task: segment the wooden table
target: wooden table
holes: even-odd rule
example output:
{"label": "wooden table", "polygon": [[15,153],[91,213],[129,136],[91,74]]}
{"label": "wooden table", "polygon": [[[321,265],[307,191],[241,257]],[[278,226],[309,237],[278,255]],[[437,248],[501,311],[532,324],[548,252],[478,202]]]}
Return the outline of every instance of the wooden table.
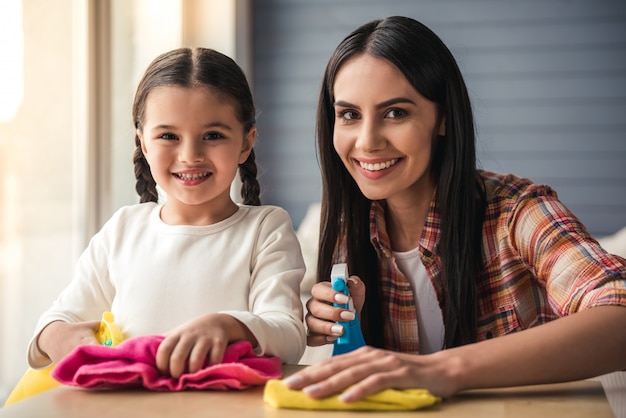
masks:
{"label": "wooden table", "polygon": [[[158,393],[142,390],[94,391],[68,387],[59,387],[1,409],[0,417],[91,418],[104,417],[111,418],[134,417],[210,417],[321,418],[353,417],[364,415],[350,411],[315,411],[276,409],[264,404],[262,397],[263,387],[258,387],[243,391],[216,392],[212,391],[191,392]],[[401,418],[421,415],[442,417],[536,418],[619,417],[626,416],[626,411],[613,413],[601,384],[597,381],[580,381],[564,384],[542,385],[502,389],[468,391],[445,400],[434,407],[417,411],[366,413],[367,418],[383,417]],[[617,396],[626,395],[626,372],[620,381]],[[303,366],[286,366],[284,374],[288,375]]]}

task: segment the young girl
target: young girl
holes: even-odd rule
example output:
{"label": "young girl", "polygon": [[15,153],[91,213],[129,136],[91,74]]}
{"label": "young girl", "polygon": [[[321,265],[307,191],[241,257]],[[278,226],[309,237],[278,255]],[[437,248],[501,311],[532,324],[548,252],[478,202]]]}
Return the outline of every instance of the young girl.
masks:
{"label": "young girl", "polygon": [[[286,380],[287,385],[319,398],[343,391],[341,398],[348,403],[386,388],[424,388],[445,397],[466,389],[558,382],[586,378],[626,368],[626,260],[606,253],[548,186],[537,185],[526,179],[476,169],[474,124],[467,90],[452,54],[433,32],[411,18],[392,17],[362,25],[340,43],[326,67],[318,106],[317,135],[323,182],[322,217],[318,271],[319,281],[327,280],[333,263],[346,262],[355,283],[348,283],[368,346],[314,365]],[[331,343],[344,329],[333,321],[347,321],[355,317],[349,311],[333,307],[332,302],[345,303],[347,298],[324,282],[314,285],[308,307],[309,346]]]}
{"label": "young girl", "polygon": [[[147,69],[138,87],[133,106],[133,119],[136,130],[134,159],[137,190],[141,204],[120,208],[93,238],[77,263],[74,279],[40,319],[29,347],[28,360],[32,367],[39,368],[59,361],[78,345],[96,343],[94,332],[104,311],[111,310],[125,338],[150,334],[166,335],[157,352],[157,366],[162,373],[177,377],[184,373],[197,371],[208,358],[212,364],[220,362],[227,345],[238,340],[249,340],[257,353],[277,356],[287,363],[296,363],[304,351],[305,337],[299,288],[305,271],[299,245],[288,214],[280,208],[260,205],[259,188],[253,146],[256,134],[254,103],[245,75],[232,59],[211,49],[185,49],[172,50],[156,58]],[[234,204],[230,196],[230,186],[238,170],[241,176],[243,205]],[[164,203],[158,203],[157,184],[167,196]]]}

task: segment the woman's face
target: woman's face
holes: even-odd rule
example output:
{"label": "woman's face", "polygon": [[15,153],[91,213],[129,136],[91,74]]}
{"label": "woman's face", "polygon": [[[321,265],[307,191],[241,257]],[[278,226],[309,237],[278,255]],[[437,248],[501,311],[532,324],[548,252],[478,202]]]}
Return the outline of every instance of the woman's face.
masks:
{"label": "woman's face", "polygon": [[424,196],[430,199],[434,185],[430,177],[430,166],[437,135],[445,135],[445,121],[436,104],[426,99],[412,87],[400,70],[387,61],[367,54],[362,54],[349,59],[338,71],[334,85],[334,97],[335,121],[333,141],[335,149],[362,192],[370,200],[387,200],[389,204],[406,200],[413,201]]}

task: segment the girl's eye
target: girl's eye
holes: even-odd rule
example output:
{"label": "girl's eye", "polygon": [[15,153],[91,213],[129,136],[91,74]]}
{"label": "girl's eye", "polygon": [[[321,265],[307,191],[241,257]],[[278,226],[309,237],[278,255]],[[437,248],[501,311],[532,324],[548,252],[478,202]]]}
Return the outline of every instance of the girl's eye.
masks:
{"label": "girl's eye", "polygon": [[338,118],[346,120],[351,120],[358,119],[359,117],[358,113],[352,110],[344,110],[338,112],[337,115]]}
{"label": "girl's eye", "polygon": [[394,108],[396,109],[391,109],[387,112],[386,117],[391,118],[398,118],[403,117],[407,115],[407,112],[402,109],[400,109]]}
{"label": "girl's eye", "polygon": [[169,133],[164,133],[160,135],[159,134],[158,138],[168,140],[174,140],[178,139],[176,136],[176,135]]}
{"label": "girl's eye", "polygon": [[204,139],[207,140],[216,140],[224,138],[224,137],[225,136],[218,132],[209,132],[204,135]]}

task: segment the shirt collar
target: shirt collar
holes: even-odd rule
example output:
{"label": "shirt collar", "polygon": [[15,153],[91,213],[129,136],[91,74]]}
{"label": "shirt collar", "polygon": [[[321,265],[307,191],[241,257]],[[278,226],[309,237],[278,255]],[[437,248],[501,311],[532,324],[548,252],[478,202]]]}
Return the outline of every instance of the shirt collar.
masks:
{"label": "shirt collar", "polygon": [[[438,252],[438,244],[440,237],[440,218],[438,201],[436,190],[432,196],[427,216],[421,235],[419,249],[422,260],[425,265],[432,263],[434,257]],[[385,216],[386,202],[382,201],[372,201],[371,205],[369,218],[370,228],[370,241],[378,253],[387,257],[391,257],[391,247],[389,238],[386,227]]]}

